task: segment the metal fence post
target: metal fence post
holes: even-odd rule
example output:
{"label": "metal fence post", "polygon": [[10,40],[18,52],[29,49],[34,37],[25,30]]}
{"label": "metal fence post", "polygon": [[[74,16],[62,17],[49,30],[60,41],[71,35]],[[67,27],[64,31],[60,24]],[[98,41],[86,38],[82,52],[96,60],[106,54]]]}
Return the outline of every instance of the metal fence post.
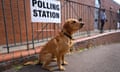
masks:
{"label": "metal fence post", "polygon": [[5,35],[6,41],[7,53],[9,53],[9,46],[8,37],[7,28],[6,24],[7,26],[6,21],[5,13],[4,4],[4,0],[1,0],[2,6],[2,10],[4,23]]}
{"label": "metal fence post", "polygon": [[28,37],[28,29],[27,25],[28,27],[27,23],[26,12],[26,0],[23,0],[24,5],[24,9],[25,21],[26,32],[26,36],[27,46],[27,50],[29,50],[29,46]]}

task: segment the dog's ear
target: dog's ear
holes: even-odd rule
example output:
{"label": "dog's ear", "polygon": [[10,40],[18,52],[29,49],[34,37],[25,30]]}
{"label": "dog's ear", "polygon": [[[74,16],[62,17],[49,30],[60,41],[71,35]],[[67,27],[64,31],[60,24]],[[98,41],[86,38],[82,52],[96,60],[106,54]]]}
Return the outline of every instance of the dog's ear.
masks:
{"label": "dog's ear", "polygon": [[67,32],[71,32],[71,28],[69,22],[65,22],[65,25],[64,23],[63,27]]}
{"label": "dog's ear", "polygon": [[82,18],[79,18],[78,21],[82,21]]}
{"label": "dog's ear", "polygon": [[63,26],[64,29],[67,29],[69,25],[68,23],[70,22],[65,22]]}

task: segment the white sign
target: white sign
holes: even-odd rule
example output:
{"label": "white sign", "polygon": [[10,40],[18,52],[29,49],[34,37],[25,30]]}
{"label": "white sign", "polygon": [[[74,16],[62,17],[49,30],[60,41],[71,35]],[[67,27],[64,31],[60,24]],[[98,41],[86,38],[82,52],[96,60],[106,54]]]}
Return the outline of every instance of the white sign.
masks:
{"label": "white sign", "polygon": [[60,1],[52,0],[30,0],[31,10],[31,18],[32,22],[43,22],[47,23],[45,22],[49,23],[47,22],[54,23],[61,23],[61,11],[60,6],[61,8],[60,3]]}

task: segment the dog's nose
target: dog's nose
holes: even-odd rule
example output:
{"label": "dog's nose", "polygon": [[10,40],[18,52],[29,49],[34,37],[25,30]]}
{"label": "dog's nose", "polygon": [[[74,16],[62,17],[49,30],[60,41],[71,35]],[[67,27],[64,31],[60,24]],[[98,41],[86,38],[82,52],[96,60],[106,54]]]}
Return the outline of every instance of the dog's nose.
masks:
{"label": "dog's nose", "polygon": [[84,23],[81,24],[84,25]]}
{"label": "dog's nose", "polygon": [[81,25],[84,25],[84,22],[80,22]]}

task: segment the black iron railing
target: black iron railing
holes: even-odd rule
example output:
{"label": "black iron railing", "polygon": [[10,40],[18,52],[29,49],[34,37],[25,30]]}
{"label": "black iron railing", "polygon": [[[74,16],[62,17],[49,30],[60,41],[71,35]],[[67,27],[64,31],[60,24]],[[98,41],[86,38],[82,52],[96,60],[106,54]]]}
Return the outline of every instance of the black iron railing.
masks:
{"label": "black iron railing", "polygon": [[[82,30],[78,31],[75,35],[75,36],[79,36],[81,35],[85,36],[90,36],[93,34],[90,32],[94,31],[95,28],[94,25],[96,21],[97,27],[96,27],[99,31],[99,26],[100,22],[98,17],[100,9],[96,7],[92,6],[84,4],[83,4],[79,2],[68,0],[64,0],[64,2],[61,2],[61,18],[62,20],[60,24],[50,23],[32,23],[30,19],[30,2],[29,2],[25,0],[1,0],[1,5],[0,5],[2,14],[1,12],[0,14],[2,19],[0,23],[1,23],[0,25],[3,25],[4,27],[2,31],[0,31],[0,33],[4,33],[2,34],[0,34],[2,36],[0,36],[3,41],[1,43],[0,41],[0,46],[1,44],[2,48],[6,48],[6,52],[8,53],[12,51],[10,50],[16,48],[14,47],[19,47],[26,46],[26,48],[28,51],[31,47],[33,50],[36,46],[41,45],[44,41],[48,41],[51,37],[55,36],[60,30],[62,26],[63,23],[64,25],[64,21],[69,18],[75,18],[77,19],[81,17],[82,19],[85,23],[85,25]],[[106,9],[107,18],[108,22],[106,22],[104,29],[110,31],[117,28],[116,23],[117,25],[118,20],[118,16],[117,12],[113,12],[112,10],[108,10]],[[97,14],[97,16],[95,19],[95,14]],[[20,50],[19,48],[18,50]],[[2,53],[1,51],[0,53]]]}

